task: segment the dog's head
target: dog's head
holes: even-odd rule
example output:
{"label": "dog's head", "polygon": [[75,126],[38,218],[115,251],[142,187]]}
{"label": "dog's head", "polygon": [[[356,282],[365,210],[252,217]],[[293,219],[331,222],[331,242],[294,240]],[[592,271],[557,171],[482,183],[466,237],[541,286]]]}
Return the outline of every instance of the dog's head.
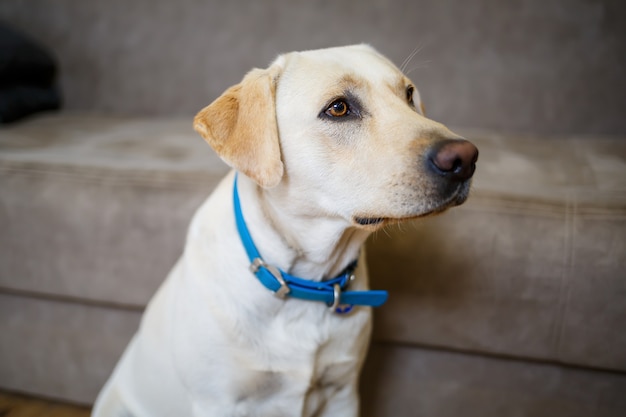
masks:
{"label": "dog's head", "polygon": [[425,117],[417,88],[399,69],[369,46],[358,45],[346,47],[292,53],[280,56],[267,70],[256,69],[247,74],[240,84],[233,86],[196,116],[194,126],[225,162],[251,178],[275,197],[284,199],[307,215],[343,218],[355,226],[372,229],[388,222],[423,216],[445,210],[466,200],[478,153],[475,147],[440,124]]}

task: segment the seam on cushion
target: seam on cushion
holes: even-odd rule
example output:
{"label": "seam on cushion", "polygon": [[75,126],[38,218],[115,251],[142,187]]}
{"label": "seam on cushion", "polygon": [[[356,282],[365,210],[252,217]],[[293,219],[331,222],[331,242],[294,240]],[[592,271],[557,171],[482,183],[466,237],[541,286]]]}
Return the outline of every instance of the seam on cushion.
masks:
{"label": "seam on cushion", "polygon": [[[499,195],[495,194],[485,195],[472,195],[468,203],[460,209],[465,210],[496,212],[500,212],[504,211],[508,212],[533,213],[557,213],[561,214],[569,208],[575,203],[577,215],[594,215],[620,218],[626,215],[626,205],[619,201],[592,203],[580,200],[580,192],[575,192],[571,191],[568,193],[563,192],[563,198],[560,199],[550,200],[535,196],[523,197],[518,197],[505,194]],[[597,194],[611,194],[607,192]]]}
{"label": "seam on cushion", "polygon": [[553,329],[554,337],[553,345],[554,359],[559,361],[563,360],[562,355],[562,345],[564,338],[565,328],[564,324],[568,313],[572,287],[571,282],[571,276],[573,271],[574,259],[574,229],[578,208],[575,200],[571,199],[566,208],[563,259],[563,270],[559,286],[559,306]]}
{"label": "seam on cushion", "polygon": [[212,183],[217,184],[227,172],[227,170],[220,174],[207,174],[200,172],[186,172],[176,173],[153,170],[131,171],[127,170],[87,169],[83,170],[74,168],[64,169],[48,169],[48,167],[0,167],[0,172],[25,177],[48,179],[52,177],[56,180],[69,182],[86,183],[104,183],[120,185],[134,185],[151,186],[161,188],[176,187],[203,188]]}

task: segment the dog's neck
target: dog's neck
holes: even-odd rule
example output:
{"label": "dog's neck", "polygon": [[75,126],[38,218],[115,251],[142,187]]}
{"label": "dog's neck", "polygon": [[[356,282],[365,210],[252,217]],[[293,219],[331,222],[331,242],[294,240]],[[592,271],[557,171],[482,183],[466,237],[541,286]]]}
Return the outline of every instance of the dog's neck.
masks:
{"label": "dog's neck", "polygon": [[323,280],[338,275],[353,261],[358,258],[361,247],[367,238],[369,232],[353,227],[344,219],[337,217],[321,217],[312,215],[311,211],[301,212],[294,210],[294,204],[290,204],[281,197],[277,197],[278,193],[263,189],[247,178],[239,176],[239,185],[241,204],[244,217],[256,246],[265,261],[291,274],[312,280]]}

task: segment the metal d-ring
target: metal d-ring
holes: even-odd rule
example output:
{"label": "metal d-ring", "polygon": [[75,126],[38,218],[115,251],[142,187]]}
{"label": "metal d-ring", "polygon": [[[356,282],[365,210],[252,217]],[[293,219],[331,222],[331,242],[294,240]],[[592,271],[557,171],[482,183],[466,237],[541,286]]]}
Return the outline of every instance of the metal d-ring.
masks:
{"label": "metal d-ring", "polygon": [[334,313],[337,309],[340,303],[341,295],[341,287],[337,282],[333,287],[333,297],[334,295],[333,303],[330,308]]}

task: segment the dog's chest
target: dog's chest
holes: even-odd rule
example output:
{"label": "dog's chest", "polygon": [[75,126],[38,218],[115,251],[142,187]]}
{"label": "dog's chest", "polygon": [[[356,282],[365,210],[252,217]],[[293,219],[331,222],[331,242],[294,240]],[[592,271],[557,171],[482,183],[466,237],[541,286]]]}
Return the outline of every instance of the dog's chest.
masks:
{"label": "dog's chest", "polygon": [[[193,342],[178,346],[181,360],[179,364],[187,386],[192,387],[193,397],[210,399],[210,404],[227,409],[238,410],[232,415],[312,415],[324,406],[337,391],[354,382],[365,353],[369,336],[371,316],[370,308],[361,308],[347,316],[338,316],[314,303],[295,301],[295,308],[285,308],[277,315],[272,317],[250,313],[232,320],[220,321],[220,325],[216,327],[215,322],[202,324],[202,328],[214,328],[208,338],[201,337],[199,329],[194,329]],[[276,414],[276,407],[285,407],[284,413]],[[294,414],[294,410],[302,410],[302,414]]]}
{"label": "dog's chest", "polygon": [[255,347],[251,355],[256,361],[267,362],[268,366],[279,369],[293,370],[299,374],[309,374],[309,384],[329,373],[328,369],[350,361],[359,357],[362,348],[361,341],[364,333],[369,332],[370,309],[358,309],[354,314],[343,316],[332,313],[325,310],[321,311],[317,304],[294,300],[292,304],[300,304],[292,310],[287,309],[272,319],[260,320],[256,317],[252,318],[248,324],[246,333],[240,341]]}
{"label": "dog's chest", "polygon": [[[236,392],[235,396],[241,406],[257,407],[268,402],[284,404],[291,403],[292,409],[310,410],[311,414],[322,407],[335,393],[354,382],[366,349],[366,342],[369,337],[369,310],[365,310],[350,317],[346,317],[324,314],[320,321],[289,319],[287,314],[283,319],[275,321],[265,329],[261,326],[257,326],[256,340],[259,344],[255,348],[244,353],[237,361],[249,365],[242,368],[239,383],[234,386]],[[310,318],[311,313],[303,317]],[[304,415],[310,415],[305,411]]]}

